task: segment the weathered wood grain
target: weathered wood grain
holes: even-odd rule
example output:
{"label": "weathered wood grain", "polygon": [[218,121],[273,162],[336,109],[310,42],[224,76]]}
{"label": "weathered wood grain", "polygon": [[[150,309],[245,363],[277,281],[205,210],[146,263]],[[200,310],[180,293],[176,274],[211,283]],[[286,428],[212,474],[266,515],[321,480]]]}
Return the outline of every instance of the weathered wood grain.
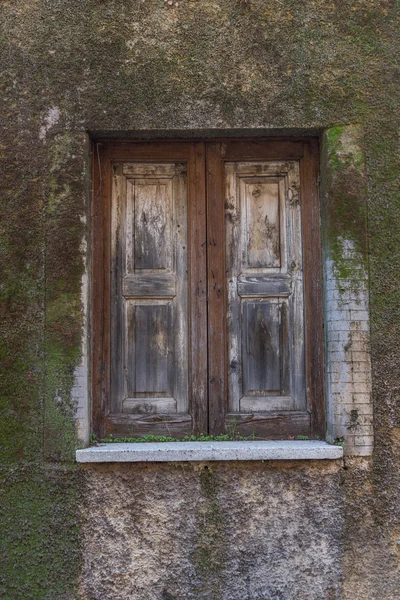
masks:
{"label": "weathered wood grain", "polygon": [[154,398],[136,397],[134,398],[126,398],[123,402],[123,412],[129,414],[163,414],[167,415],[170,413],[175,413],[177,409],[176,401],[172,398]]}
{"label": "weathered wood grain", "polygon": [[263,439],[283,439],[294,438],[299,435],[310,435],[311,431],[310,424],[310,414],[305,411],[277,411],[273,412],[257,412],[245,414],[230,413],[226,415],[226,431],[235,432],[244,436],[252,436]]}
{"label": "weathered wood grain", "polygon": [[[176,174],[176,162],[162,164],[158,163],[128,163],[124,162],[122,166],[122,174],[128,178],[144,179],[144,184],[146,184],[146,178],[154,179],[155,178],[159,180],[164,178],[168,181]],[[182,163],[183,170],[186,171],[186,164]],[[134,157],[138,160],[137,156]]]}
{"label": "weathered wood grain", "polygon": [[172,396],[174,392],[173,380],[174,372],[172,329],[173,309],[170,303],[156,304],[150,301],[145,303],[130,301],[126,303],[127,313],[127,335],[126,378],[126,396],[132,396],[145,394],[149,397],[155,397],[159,394]]}
{"label": "weathered wood grain", "polygon": [[165,142],[141,142],[135,143],[129,142],[125,143],[113,142],[107,142],[107,153],[109,160],[123,162],[125,161],[138,162],[144,161],[165,163],[170,161],[173,162],[178,161],[187,162],[190,156],[191,147],[191,143]]}
{"label": "weathered wood grain", "polygon": [[255,412],[257,413],[269,411],[295,411],[295,401],[293,397],[289,396],[275,396],[269,395],[267,404],[265,396],[243,396],[240,400],[240,413],[251,413]]}
{"label": "weathered wood grain", "polygon": [[105,421],[104,436],[109,434],[133,437],[152,434],[150,435],[172,436],[177,438],[181,438],[192,433],[192,418],[190,414],[177,413],[168,415],[162,414],[129,414],[119,413],[121,414],[109,415]]}
{"label": "weathered wood grain", "polygon": [[122,280],[122,293],[125,298],[134,297],[159,297],[172,298],[176,296],[177,292],[177,279],[175,274],[171,273],[164,273],[160,274],[156,273],[151,274],[139,273],[132,273],[134,274],[125,275]]}
{"label": "weathered wood grain", "polygon": [[242,329],[241,333],[242,349],[243,380],[241,394],[246,395],[253,393],[264,396],[274,393],[281,393],[281,368],[280,353],[281,349],[280,328],[280,308],[278,299],[268,300],[246,300],[242,301]]}
{"label": "weathered wood grain", "polygon": [[286,275],[281,275],[269,274],[271,275],[251,276],[239,275],[237,278],[237,293],[241,296],[253,296],[266,297],[270,296],[275,297],[281,297],[290,296],[292,289],[292,279]]}
{"label": "weathered wood grain", "polygon": [[126,227],[127,221],[126,217],[127,201],[127,180],[122,174],[122,164],[112,165],[111,235],[110,280],[111,287],[110,322],[110,346],[111,350],[110,363],[110,407],[112,413],[121,411],[121,402],[126,395],[125,359],[126,318],[124,301],[120,291],[121,279],[123,275],[125,261]]}
{"label": "weathered wood grain", "polygon": [[[189,384],[188,379],[187,238],[187,194],[186,169],[180,164],[118,164],[114,166],[114,180],[112,199],[111,229],[112,233],[111,294],[112,300],[111,345],[113,349],[111,363],[111,413],[121,413],[126,398],[145,395],[150,408],[150,398],[157,399],[160,395],[173,398],[175,403],[170,403],[171,409],[186,413],[188,409]],[[129,180],[123,172],[129,172]]]}
{"label": "weathered wood grain", "polygon": [[209,415],[209,432],[213,434],[221,432],[224,428],[224,420],[227,409],[226,364],[226,325],[225,316],[226,310],[225,287],[226,278],[225,269],[225,237],[223,187],[223,164],[221,158],[221,143],[209,143],[207,147],[207,215],[208,291],[208,389]]}
{"label": "weathered wood grain", "polygon": [[193,420],[193,433],[198,434],[208,432],[208,351],[207,344],[208,336],[207,313],[207,224],[205,153],[205,143],[196,143],[192,145],[190,160],[188,164],[189,202],[188,208],[190,249],[189,256],[189,262],[190,300],[189,304],[190,326],[190,410]]}
{"label": "weathered wood grain", "polygon": [[[92,342],[93,425],[97,435],[184,435],[209,431],[215,434],[233,427],[242,434],[273,438],[324,433],[321,257],[320,252],[317,145],[313,140],[229,140],[206,142],[110,142],[94,146],[92,224],[93,267]],[[123,344],[117,332],[121,330],[126,332]]]}
{"label": "weathered wood grain", "polygon": [[225,161],[234,160],[297,160],[303,157],[304,151],[304,143],[301,141],[277,140],[264,141],[254,140],[226,140],[224,143],[224,157]]}
{"label": "weathered wood grain", "polygon": [[109,362],[110,358],[109,343],[110,284],[109,265],[110,239],[109,235],[110,203],[111,192],[110,187],[110,166],[106,147],[102,144],[97,143],[92,146],[93,156],[93,189],[91,215],[92,229],[92,310],[91,359],[92,399],[92,421],[94,432],[101,437],[105,432],[105,415],[107,411],[110,392],[109,387]]}
{"label": "weathered wood grain", "polygon": [[318,183],[319,172],[318,159],[318,143],[315,139],[305,143],[304,159],[300,162],[301,176],[301,189],[303,218],[302,223],[303,229],[305,304],[305,317],[307,324],[305,332],[306,340],[306,379],[308,408],[311,413],[312,435],[324,437],[326,430],[323,337],[322,266],[322,252],[320,226],[320,207]]}
{"label": "weathered wood grain", "polygon": [[173,211],[172,184],[172,177],[168,180],[162,180],[150,175],[149,180],[141,179],[135,180],[134,215],[134,271],[142,269],[173,269],[173,255],[174,249],[172,241]]}
{"label": "weathered wood grain", "polygon": [[[226,183],[226,237],[228,304],[229,404],[230,410],[239,411],[243,404],[248,410],[261,411],[287,409],[289,396],[292,409],[307,410],[304,373],[304,333],[301,222],[299,195],[299,167],[296,161],[243,162],[225,163]],[[251,395],[258,396],[251,404]],[[279,407],[279,396],[283,398]]]}
{"label": "weathered wood grain", "polygon": [[280,267],[281,261],[281,243],[279,211],[279,193],[278,182],[271,182],[269,178],[264,180],[255,178],[241,179],[242,191],[245,202],[245,215],[242,221],[246,243],[247,268],[257,268]]}

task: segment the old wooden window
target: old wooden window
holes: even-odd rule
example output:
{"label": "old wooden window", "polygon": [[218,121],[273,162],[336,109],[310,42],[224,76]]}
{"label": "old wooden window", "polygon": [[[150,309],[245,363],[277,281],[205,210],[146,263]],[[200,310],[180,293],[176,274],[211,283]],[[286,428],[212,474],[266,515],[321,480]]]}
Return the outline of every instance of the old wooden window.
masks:
{"label": "old wooden window", "polygon": [[181,437],[188,434],[233,432],[265,438],[282,438],[300,435],[317,436],[324,434],[321,254],[317,184],[317,143],[313,140],[223,141],[95,143],[94,152],[93,244],[92,312],[93,320],[92,357],[93,425],[96,435],[171,435]]}

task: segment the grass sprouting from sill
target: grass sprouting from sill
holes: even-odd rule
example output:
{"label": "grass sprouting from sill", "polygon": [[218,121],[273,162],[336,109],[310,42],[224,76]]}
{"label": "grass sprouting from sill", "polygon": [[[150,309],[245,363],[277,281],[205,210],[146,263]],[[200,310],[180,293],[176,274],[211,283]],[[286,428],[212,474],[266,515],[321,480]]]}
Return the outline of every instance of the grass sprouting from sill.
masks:
{"label": "grass sprouting from sill", "polygon": [[91,446],[100,443],[139,443],[170,442],[199,442],[222,441],[246,441],[255,439],[255,437],[245,437],[238,434],[232,435],[227,434],[215,435],[208,435],[202,434],[198,436],[190,435],[192,436],[186,436],[178,439],[170,436],[163,436],[149,435],[138,437],[114,437],[111,433],[108,438],[99,439],[93,435],[91,437]]}

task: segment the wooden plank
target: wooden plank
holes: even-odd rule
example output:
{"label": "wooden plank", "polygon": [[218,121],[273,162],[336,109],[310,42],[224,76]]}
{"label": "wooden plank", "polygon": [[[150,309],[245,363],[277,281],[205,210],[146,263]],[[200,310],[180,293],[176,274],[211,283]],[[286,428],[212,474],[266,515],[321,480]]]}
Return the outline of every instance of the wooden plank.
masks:
{"label": "wooden plank", "polygon": [[[280,308],[281,314],[281,328],[280,332],[281,338],[281,393],[284,395],[288,394],[292,388],[291,373],[291,366],[290,362],[291,356],[289,323],[288,306],[288,302],[285,300],[281,300],[281,304]],[[296,409],[296,406],[292,407]]]}
{"label": "wooden plank", "polygon": [[146,435],[169,436],[177,438],[181,438],[191,434],[192,430],[192,419],[190,414],[177,414],[170,415],[156,414],[152,415],[134,414],[125,414],[109,415],[105,423],[104,438],[110,434],[117,436],[138,437]]}
{"label": "wooden plank", "polygon": [[244,414],[230,413],[226,415],[226,431],[240,434],[240,435],[262,439],[283,439],[294,438],[299,435],[310,436],[311,431],[310,426],[310,414],[305,411],[296,411],[290,412],[278,411],[276,412],[254,413]]}
{"label": "wooden plank", "polygon": [[[227,303],[226,322],[227,333],[228,373],[227,378],[229,411],[240,411],[240,404],[242,381],[242,348],[240,332],[241,328],[241,305],[238,301],[238,282],[241,278],[241,273],[243,258],[242,238],[239,233],[242,214],[240,203],[240,198],[238,186],[237,163],[225,163],[224,175],[225,183],[225,232],[226,254]],[[248,277],[244,277],[245,285]]]}
{"label": "wooden plank", "polygon": [[242,275],[238,277],[237,292],[240,296],[260,296],[264,297],[273,296],[288,296],[291,292],[291,278],[284,275],[282,276],[279,275],[275,277],[272,274],[268,276],[244,276]]}
{"label": "wooden plank", "polygon": [[109,409],[110,356],[109,347],[110,295],[109,260],[110,246],[110,208],[111,190],[110,165],[106,148],[101,144],[93,144],[93,188],[91,218],[92,226],[92,332],[91,341],[92,363],[91,375],[92,381],[92,424],[94,433],[99,436],[105,435],[105,415]]}
{"label": "wooden plank", "polygon": [[318,141],[310,140],[305,146],[304,159],[300,162],[301,176],[302,214],[305,300],[306,373],[307,397],[309,409],[311,411],[312,435],[324,438],[326,430],[325,403],[324,394],[323,319],[322,286],[322,254],[320,224],[320,208],[318,184]]}
{"label": "wooden plank", "polygon": [[172,225],[173,216],[172,177],[168,180],[157,179],[154,175],[150,175],[148,179],[135,179],[134,225],[134,270],[147,269],[173,269],[172,261],[174,250],[173,246]]}
{"label": "wooden plank", "polygon": [[177,412],[177,401],[170,397],[164,398],[142,398],[136,397],[134,398],[126,398],[123,402],[123,412],[129,414],[135,413],[138,414],[164,414],[166,415]]}
{"label": "wooden plank", "polygon": [[190,284],[189,309],[190,337],[189,351],[190,361],[190,410],[193,420],[193,430],[195,434],[206,433],[208,429],[208,389],[207,340],[207,242],[206,209],[205,166],[205,143],[196,143],[191,146],[191,156],[188,165],[188,179],[189,191],[188,195],[189,275]]}
{"label": "wooden plank", "polygon": [[282,321],[282,341],[285,345],[282,352],[283,363],[282,367],[286,365],[286,371],[283,375],[286,388],[284,392],[294,396],[297,410],[305,410],[307,406],[305,378],[305,345],[304,322],[304,272],[302,240],[302,209],[300,199],[300,178],[299,161],[288,162],[288,171],[286,177],[282,179],[281,190],[282,206],[285,205],[284,216],[285,222],[287,263],[286,268],[292,280],[291,295],[285,300],[284,313],[286,324]]}
{"label": "wooden plank", "polygon": [[125,298],[132,297],[160,297],[171,298],[177,295],[177,286],[176,275],[172,273],[150,274],[135,273],[127,275],[122,279],[122,293]]}
{"label": "wooden plank", "polygon": [[189,191],[187,179],[187,164],[175,163],[175,174],[173,178],[173,198],[172,253],[176,278],[176,296],[173,301],[175,309],[170,322],[170,330],[173,341],[173,352],[174,362],[169,362],[173,372],[169,376],[173,378],[174,396],[177,401],[177,411],[186,414],[189,410],[190,371],[189,362],[190,358],[189,293],[188,272],[190,259],[188,246],[190,242],[189,237],[189,220],[188,207],[189,199],[188,195]]}
{"label": "wooden plank", "polygon": [[291,141],[278,141],[238,140],[236,141],[228,141],[224,142],[224,158],[226,161],[233,160],[289,160],[302,158],[303,154],[303,149],[304,143],[300,141],[299,142]]}
{"label": "wooden plank", "polygon": [[134,161],[138,162],[143,161],[155,162],[157,161],[164,162],[186,161],[190,158],[191,150],[191,143],[179,143],[167,142],[163,143],[145,142],[136,144],[132,143],[111,143],[107,144],[107,151],[109,159],[115,161]]}
{"label": "wooden plank", "polygon": [[171,179],[175,175],[176,169],[175,163],[157,164],[159,163],[124,163],[122,169],[123,175],[129,178],[131,177],[135,179],[149,178],[153,177],[159,180],[161,178]]}
{"label": "wooden plank", "polygon": [[247,181],[257,183],[259,177],[261,177],[261,182],[265,180],[265,176],[268,176],[268,183],[279,184],[282,178],[286,176],[289,170],[293,168],[293,161],[288,160],[284,161],[270,160],[266,161],[262,160],[255,161],[251,160],[236,162],[236,174],[241,178],[245,178]]}
{"label": "wooden plank", "polygon": [[127,220],[126,216],[127,202],[127,180],[122,174],[122,164],[112,165],[111,234],[110,279],[111,296],[110,305],[110,347],[112,351],[110,357],[110,395],[109,406],[112,413],[119,412],[121,408],[121,403],[126,394],[126,374],[125,337],[127,333],[126,312],[126,303],[121,294],[121,280],[125,272],[126,256],[126,244],[127,240],[126,231]]}
{"label": "wooden plank", "polygon": [[277,182],[270,182],[268,178],[241,178],[241,185],[244,203],[245,216],[242,220],[242,226],[245,230],[243,236],[246,241],[246,260],[248,268],[279,268],[281,264],[281,241],[279,211],[279,188]]}
{"label": "wooden plank", "polygon": [[145,393],[149,397],[160,395],[167,395],[171,397],[174,395],[173,368],[174,357],[173,350],[172,308],[171,303],[154,304],[151,300],[145,304],[132,301],[127,302],[127,339],[128,337],[126,364],[127,387],[126,392],[128,396]]}
{"label": "wooden plank", "polygon": [[111,229],[111,199],[112,177],[112,166],[108,154],[108,149],[107,147],[104,163],[104,178],[102,182],[102,199],[103,221],[103,259],[102,266],[104,271],[103,286],[102,294],[104,294],[103,309],[103,318],[104,322],[103,339],[102,376],[102,404],[103,408],[102,431],[106,428],[105,417],[111,410],[111,330]]}
{"label": "wooden plank", "polygon": [[208,257],[208,340],[209,354],[208,358],[209,422],[209,430],[211,434],[220,433],[224,428],[224,421],[227,410],[226,361],[226,322],[225,315],[226,311],[225,296],[225,227],[223,193],[223,164],[221,158],[221,143],[210,143],[207,147],[207,181]]}
{"label": "wooden plank", "polygon": [[274,411],[280,411],[284,410],[291,411],[295,410],[295,399],[291,396],[278,396],[274,397],[270,395],[268,397],[262,396],[243,396],[240,400],[240,412],[243,413],[261,412]]}
{"label": "wooden plank", "polygon": [[242,304],[242,370],[243,374],[242,393],[247,396],[251,392],[265,396],[271,393],[279,393],[281,389],[280,341],[280,311],[279,300],[275,298],[268,300],[245,300]]}

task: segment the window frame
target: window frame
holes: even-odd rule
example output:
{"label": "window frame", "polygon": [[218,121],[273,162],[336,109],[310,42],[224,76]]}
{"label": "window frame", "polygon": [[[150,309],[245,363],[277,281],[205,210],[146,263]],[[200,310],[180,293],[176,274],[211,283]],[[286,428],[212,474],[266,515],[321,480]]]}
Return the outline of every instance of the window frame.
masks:
{"label": "window frame", "polygon": [[[325,437],[324,362],[323,339],[322,261],[320,217],[318,143],[315,138],[297,139],[268,138],[222,139],[138,141],[98,140],[93,145],[91,336],[92,430],[98,437],[113,436],[170,435],[178,438],[187,435],[205,433],[216,435],[232,428],[241,435],[280,439],[304,435],[314,438]],[[146,415],[133,419],[132,415],[111,415],[108,404],[110,393],[110,300],[111,169],[113,162],[125,161],[161,162],[167,160],[188,162],[188,266],[191,285],[189,291],[189,364],[190,414],[170,416],[167,421],[160,415]],[[224,162],[241,160],[298,160],[300,168],[305,315],[305,348],[307,412],[297,411],[243,415],[228,412],[226,365],[226,314]],[[213,286],[207,285],[212,276]]]}

